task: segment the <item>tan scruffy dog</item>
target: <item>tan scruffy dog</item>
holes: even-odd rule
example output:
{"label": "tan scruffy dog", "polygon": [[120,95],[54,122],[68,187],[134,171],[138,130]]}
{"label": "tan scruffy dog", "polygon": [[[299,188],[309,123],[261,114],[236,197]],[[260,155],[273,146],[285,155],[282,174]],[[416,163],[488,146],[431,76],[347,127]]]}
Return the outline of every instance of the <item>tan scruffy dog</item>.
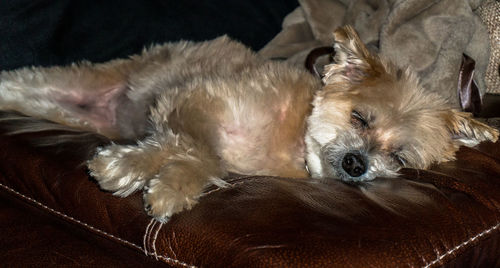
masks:
{"label": "tan scruffy dog", "polygon": [[43,118],[81,130],[96,132],[112,139],[132,139],[138,141],[132,145],[113,144],[100,148],[88,164],[89,171],[102,188],[124,197],[143,188],[146,212],[160,220],[166,220],[174,213],[193,206],[206,185],[212,184],[222,187],[226,184],[221,178],[229,172],[244,174],[292,177],[334,178],[346,181],[368,181],[380,176],[395,176],[401,167],[426,168],[433,163],[451,160],[460,145],[472,146],[482,141],[497,141],[498,131],[472,119],[470,115],[450,109],[443,98],[422,88],[414,74],[407,70],[402,70],[368,52],[353,29],[348,26],[335,31],[335,63],[325,67],[323,82],[307,72],[281,62],[265,61],[242,45],[225,37],[202,43],[182,42],[153,47],[136,56],[95,65],[84,63],[62,68],[27,68],[0,74],[0,109],[17,111],[33,117]]}

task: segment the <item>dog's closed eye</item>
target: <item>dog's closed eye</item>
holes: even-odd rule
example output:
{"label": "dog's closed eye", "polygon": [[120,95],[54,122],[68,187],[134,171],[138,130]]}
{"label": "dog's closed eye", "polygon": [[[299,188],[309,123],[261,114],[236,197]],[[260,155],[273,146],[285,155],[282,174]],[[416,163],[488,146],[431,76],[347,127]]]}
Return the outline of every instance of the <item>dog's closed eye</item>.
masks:
{"label": "dog's closed eye", "polygon": [[368,128],[369,126],[368,122],[364,116],[359,112],[355,110],[354,109],[351,113],[351,123],[356,129],[360,129],[363,130]]}

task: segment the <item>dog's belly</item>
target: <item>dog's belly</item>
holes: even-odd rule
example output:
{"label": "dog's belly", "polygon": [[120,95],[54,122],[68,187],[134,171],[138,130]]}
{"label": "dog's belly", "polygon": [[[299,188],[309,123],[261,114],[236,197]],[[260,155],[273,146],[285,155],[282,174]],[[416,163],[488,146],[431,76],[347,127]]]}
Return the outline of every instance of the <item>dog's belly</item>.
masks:
{"label": "dog's belly", "polygon": [[262,168],[263,161],[265,157],[264,149],[261,143],[263,138],[260,134],[255,131],[253,131],[247,127],[232,125],[222,125],[218,132],[220,136],[219,141],[219,153],[229,171],[242,174],[258,174],[259,169]]}
{"label": "dog's belly", "polygon": [[253,175],[266,175],[296,177],[309,177],[304,166],[304,155],[305,145],[300,135],[292,137],[287,137],[280,133],[280,125],[267,115],[260,114],[255,116],[258,120],[243,123],[233,122],[225,123],[221,124],[218,130],[218,153],[225,165],[228,171],[240,174]]}

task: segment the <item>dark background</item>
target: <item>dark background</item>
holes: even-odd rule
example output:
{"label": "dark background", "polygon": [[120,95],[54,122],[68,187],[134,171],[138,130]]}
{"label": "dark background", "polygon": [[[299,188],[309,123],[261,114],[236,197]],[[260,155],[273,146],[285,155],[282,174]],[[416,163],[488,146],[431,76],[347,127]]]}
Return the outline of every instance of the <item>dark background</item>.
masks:
{"label": "dark background", "polygon": [[83,0],[0,0],[0,70],[8,70],[31,65],[40,66],[63,65],[82,60],[101,62],[119,57],[124,57],[139,52],[142,48],[151,44],[183,39],[197,41],[211,39],[224,34],[242,42],[255,50],[260,49],[280,31],[283,18],[299,5],[296,0],[177,0],[113,0],[105,1]]}

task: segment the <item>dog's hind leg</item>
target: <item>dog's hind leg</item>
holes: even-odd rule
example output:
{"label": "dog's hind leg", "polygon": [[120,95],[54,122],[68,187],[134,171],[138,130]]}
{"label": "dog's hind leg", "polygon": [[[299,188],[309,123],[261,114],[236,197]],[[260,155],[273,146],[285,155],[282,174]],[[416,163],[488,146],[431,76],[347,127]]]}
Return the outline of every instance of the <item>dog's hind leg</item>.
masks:
{"label": "dog's hind leg", "polygon": [[62,124],[84,130],[97,132],[111,138],[121,137],[117,126],[116,109],[126,98],[125,94],[127,89],[126,78],[130,70],[130,60],[116,60],[108,63],[93,65],[89,63],[74,64],[67,67],[31,68],[24,68],[12,71],[5,71],[0,73],[0,110],[14,110],[30,116],[46,119]]}
{"label": "dog's hind leg", "polygon": [[222,187],[226,183],[221,179],[227,173],[220,163],[220,159],[213,153],[212,149],[199,141],[195,142],[189,135],[181,133],[175,134],[169,129],[158,131],[151,136],[141,141],[136,145],[110,145],[99,150],[93,159],[87,163],[92,175],[98,182],[102,189],[108,190],[119,196],[126,196],[144,187],[144,206],[148,214],[161,221],[165,221],[173,214],[192,207],[196,202],[205,187],[211,184]]}

